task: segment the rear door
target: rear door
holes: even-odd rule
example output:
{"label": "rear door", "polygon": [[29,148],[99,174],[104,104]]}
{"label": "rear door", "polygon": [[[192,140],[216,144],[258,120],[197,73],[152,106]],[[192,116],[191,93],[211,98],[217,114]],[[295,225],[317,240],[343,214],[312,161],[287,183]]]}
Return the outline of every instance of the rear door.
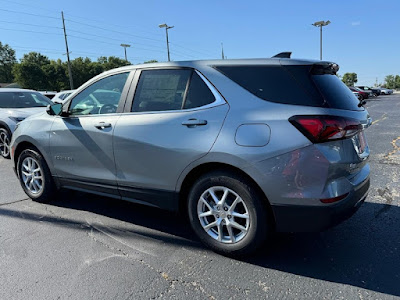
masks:
{"label": "rear door", "polygon": [[136,77],[137,87],[135,93],[131,92],[127,100],[126,112],[119,118],[114,133],[114,149],[117,172],[117,180],[122,197],[147,202],[161,207],[168,208],[170,197],[174,191],[177,179],[186,166],[208,153],[217,137],[229,108],[227,104],[211,84],[199,73],[191,69],[153,69],[137,72]]}

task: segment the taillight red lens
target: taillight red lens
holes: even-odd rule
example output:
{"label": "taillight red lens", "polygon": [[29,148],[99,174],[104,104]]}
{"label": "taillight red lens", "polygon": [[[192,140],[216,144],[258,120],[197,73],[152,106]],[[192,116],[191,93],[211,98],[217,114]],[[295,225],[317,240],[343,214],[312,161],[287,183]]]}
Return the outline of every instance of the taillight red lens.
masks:
{"label": "taillight red lens", "polygon": [[294,116],[288,120],[309,139],[314,143],[321,143],[333,140],[342,139],[353,136],[361,130],[362,130],[362,126],[358,120],[348,118],[332,116]]}

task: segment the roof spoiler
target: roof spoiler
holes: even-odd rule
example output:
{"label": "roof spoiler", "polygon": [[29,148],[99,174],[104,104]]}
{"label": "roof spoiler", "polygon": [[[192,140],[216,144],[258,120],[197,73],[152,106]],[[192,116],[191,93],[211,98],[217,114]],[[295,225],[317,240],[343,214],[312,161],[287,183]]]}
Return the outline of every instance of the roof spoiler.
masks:
{"label": "roof spoiler", "polygon": [[279,53],[272,57],[273,58],[291,58],[291,56],[292,52],[282,52],[280,53]]}

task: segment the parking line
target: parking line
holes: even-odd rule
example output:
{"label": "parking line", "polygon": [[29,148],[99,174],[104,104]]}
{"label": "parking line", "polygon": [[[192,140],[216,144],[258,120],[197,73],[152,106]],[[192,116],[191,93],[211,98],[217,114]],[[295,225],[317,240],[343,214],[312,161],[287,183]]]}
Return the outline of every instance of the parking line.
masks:
{"label": "parking line", "polygon": [[378,119],[372,122],[372,126],[373,125],[377,123],[386,119],[387,119],[387,115],[385,112],[382,116],[382,119]]}

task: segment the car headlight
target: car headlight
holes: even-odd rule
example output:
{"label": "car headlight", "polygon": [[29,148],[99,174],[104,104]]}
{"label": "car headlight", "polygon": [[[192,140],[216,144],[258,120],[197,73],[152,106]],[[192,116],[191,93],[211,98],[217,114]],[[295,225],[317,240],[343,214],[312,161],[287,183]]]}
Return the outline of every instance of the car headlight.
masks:
{"label": "car headlight", "polygon": [[24,120],[26,118],[24,117],[8,117],[16,123],[18,123]]}

